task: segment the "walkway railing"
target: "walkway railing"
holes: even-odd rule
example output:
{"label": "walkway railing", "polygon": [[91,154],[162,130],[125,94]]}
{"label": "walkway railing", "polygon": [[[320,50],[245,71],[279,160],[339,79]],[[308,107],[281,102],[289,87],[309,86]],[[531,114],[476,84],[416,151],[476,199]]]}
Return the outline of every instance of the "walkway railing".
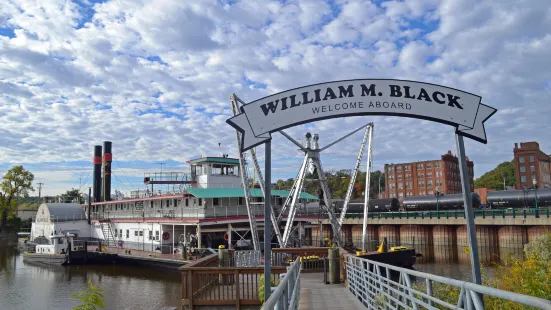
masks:
{"label": "walkway railing", "polygon": [[287,272],[284,276],[280,283],[271,294],[268,300],[267,299],[261,309],[269,310],[273,309],[290,310],[298,309],[298,304],[300,296],[300,281],[301,263],[298,257],[290,267],[289,267]]}
{"label": "walkway railing", "polygon": [[[540,309],[551,309],[551,301],[530,296],[515,293],[462,281],[397,267],[368,260],[349,255],[346,255],[345,259],[348,288],[368,309],[484,309],[483,302],[483,296],[491,296],[517,304],[534,307]],[[460,292],[454,305],[434,296],[435,286],[447,285]],[[413,285],[420,282],[420,285]]]}
{"label": "walkway railing", "polygon": [[[461,209],[459,210],[427,211],[388,212],[370,212],[367,216],[371,219],[465,219],[465,211]],[[492,209],[474,210],[474,217],[483,219],[490,218],[521,218],[525,219],[534,217],[547,218],[551,218],[551,212],[549,208],[542,208],[540,209],[531,208],[527,209]],[[363,213],[347,213],[345,218],[352,219],[363,219]]]}

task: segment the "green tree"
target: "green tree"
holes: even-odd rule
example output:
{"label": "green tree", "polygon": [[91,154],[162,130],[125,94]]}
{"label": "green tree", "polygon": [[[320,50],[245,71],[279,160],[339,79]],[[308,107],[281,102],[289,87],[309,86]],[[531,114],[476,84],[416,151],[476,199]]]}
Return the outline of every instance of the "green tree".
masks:
{"label": "green tree", "polygon": [[7,234],[7,224],[8,216],[15,211],[16,205],[17,197],[27,197],[29,192],[34,190],[32,186],[32,183],[34,179],[34,175],[30,172],[26,170],[20,165],[12,167],[3,177],[3,179],[0,185],[0,210],[1,214],[0,219],[0,233],[3,235]]}
{"label": "green tree", "polygon": [[70,190],[65,191],[67,192],[66,193],[61,195],[64,202],[68,201],[70,202],[74,201],[77,201],[82,204],[84,203],[84,200],[80,194],[79,190],[74,188]]}
{"label": "green tree", "polygon": [[516,181],[515,172],[515,168],[514,161],[507,161],[502,163],[501,163],[494,169],[482,175],[482,176],[475,180],[475,188],[489,188],[497,190],[504,190],[503,181],[504,176],[506,186],[515,186]]}
{"label": "green tree", "polygon": [[75,310],[87,310],[106,309],[104,304],[103,299],[102,289],[92,284],[91,278],[87,282],[88,286],[86,290],[77,292],[73,292],[70,296],[71,298],[80,300],[84,304],[82,304],[71,309]]}

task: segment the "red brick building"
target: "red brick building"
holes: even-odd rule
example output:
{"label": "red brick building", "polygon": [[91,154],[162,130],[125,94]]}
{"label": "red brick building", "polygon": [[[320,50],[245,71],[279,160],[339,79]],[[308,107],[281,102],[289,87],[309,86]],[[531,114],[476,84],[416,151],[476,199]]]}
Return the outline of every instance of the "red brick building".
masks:
{"label": "red brick building", "polygon": [[[447,194],[454,194],[461,193],[461,182],[459,169],[458,158],[449,151],[440,157],[442,159],[398,164],[385,165],[385,189],[384,198],[391,197],[397,198],[402,202],[405,197],[434,195],[437,190],[442,193]],[[467,158],[467,162],[471,191],[474,191],[474,163]]]}
{"label": "red brick building", "polygon": [[550,156],[540,150],[538,142],[521,142],[519,148],[518,143],[515,143],[514,156],[516,183],[516,188],[521,190],[524,185],[527,188],[534,188],[533,180],[536,180],[539,188],[551,187],[551,161]]}

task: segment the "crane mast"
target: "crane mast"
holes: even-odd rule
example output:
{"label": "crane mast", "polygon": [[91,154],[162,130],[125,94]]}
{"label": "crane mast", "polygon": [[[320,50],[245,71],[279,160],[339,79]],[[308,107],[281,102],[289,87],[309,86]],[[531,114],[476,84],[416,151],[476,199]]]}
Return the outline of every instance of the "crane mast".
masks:
{"label": "crane mast", "polygon": [[[328,181],[323,169],[320,158],[320,153],[324,150],[348,137],[364,128],[368,127],[366,131],[372,132],[372,123],[369,123],[334,141],[323,148],[319,148],[319,137],[316,133],[313,137],[310,133],[306,133],[306,146],[302,145],[283,131],[280,131],[285,137],[298,146],[301,151],[305,154],[302,165],[287,198],[277,219],[278,223],[282,218],[285,211],[289,210],[285,227],[282,239],[282,244],[285,248],[289,243],[290,237],[293,231],[293,224],[296,214],[297,208],[296,206],[302,190],[307,171],[308,164],[312,163],[316,170],[319,178],[320,184],[323,194],[323,199],[324,209],[327,213],[330,221],[334,237],[333,241],[337,246],[341,244],[340,235],[340,229],[342,224],[336,215],[335,211],[332,206],[332,199],[329,186]],[[363,152],[366,136],[362,143],[361,152]]]}

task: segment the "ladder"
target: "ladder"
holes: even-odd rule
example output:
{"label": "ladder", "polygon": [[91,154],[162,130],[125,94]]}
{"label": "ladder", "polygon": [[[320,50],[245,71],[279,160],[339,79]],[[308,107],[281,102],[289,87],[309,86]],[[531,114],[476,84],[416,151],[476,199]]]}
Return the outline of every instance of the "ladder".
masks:
{"label": "ladder", "polygon": [[[351,178],[347,191],[345,198],[344,204],[340,214],[340,217],[338,222],[339,226],[343,225],[344,220],[347,210],[358,173],[361,162],[363,156],[364,150],[368,137],[372,136],[373,123],[369,123],[365,131],[357,158]],[[369,171],[366,173],[370,173]],[[368,156],[369,159],[369,153]],[[367,174],[366,177],[367,179]]]}
{"label": "ladder", "polygon": [[108,248],[109,247],[117,247],[117,245],[115,237],[114,237],[110,222],[104,222],[100,223],[105,242]]}
{"label": "ladder", "polygon": [[[248,175],[247,163],[245,158],[245,154],[239,151],[239,164],[242,183],[244,190],[245,200],[249,221],[253,245],[254,250],[260,250],[260,246],[258,232],[257,228],[256,217],[252,209],[253,207],[251,199],[251,180]],[[230,96],[232,108],[233,115],[237,115],[239,111],[236,95],[234,94]],[[241,138],[240,134],[236,130],[237,144],[237,149],[240,150],[241,146]]]}

